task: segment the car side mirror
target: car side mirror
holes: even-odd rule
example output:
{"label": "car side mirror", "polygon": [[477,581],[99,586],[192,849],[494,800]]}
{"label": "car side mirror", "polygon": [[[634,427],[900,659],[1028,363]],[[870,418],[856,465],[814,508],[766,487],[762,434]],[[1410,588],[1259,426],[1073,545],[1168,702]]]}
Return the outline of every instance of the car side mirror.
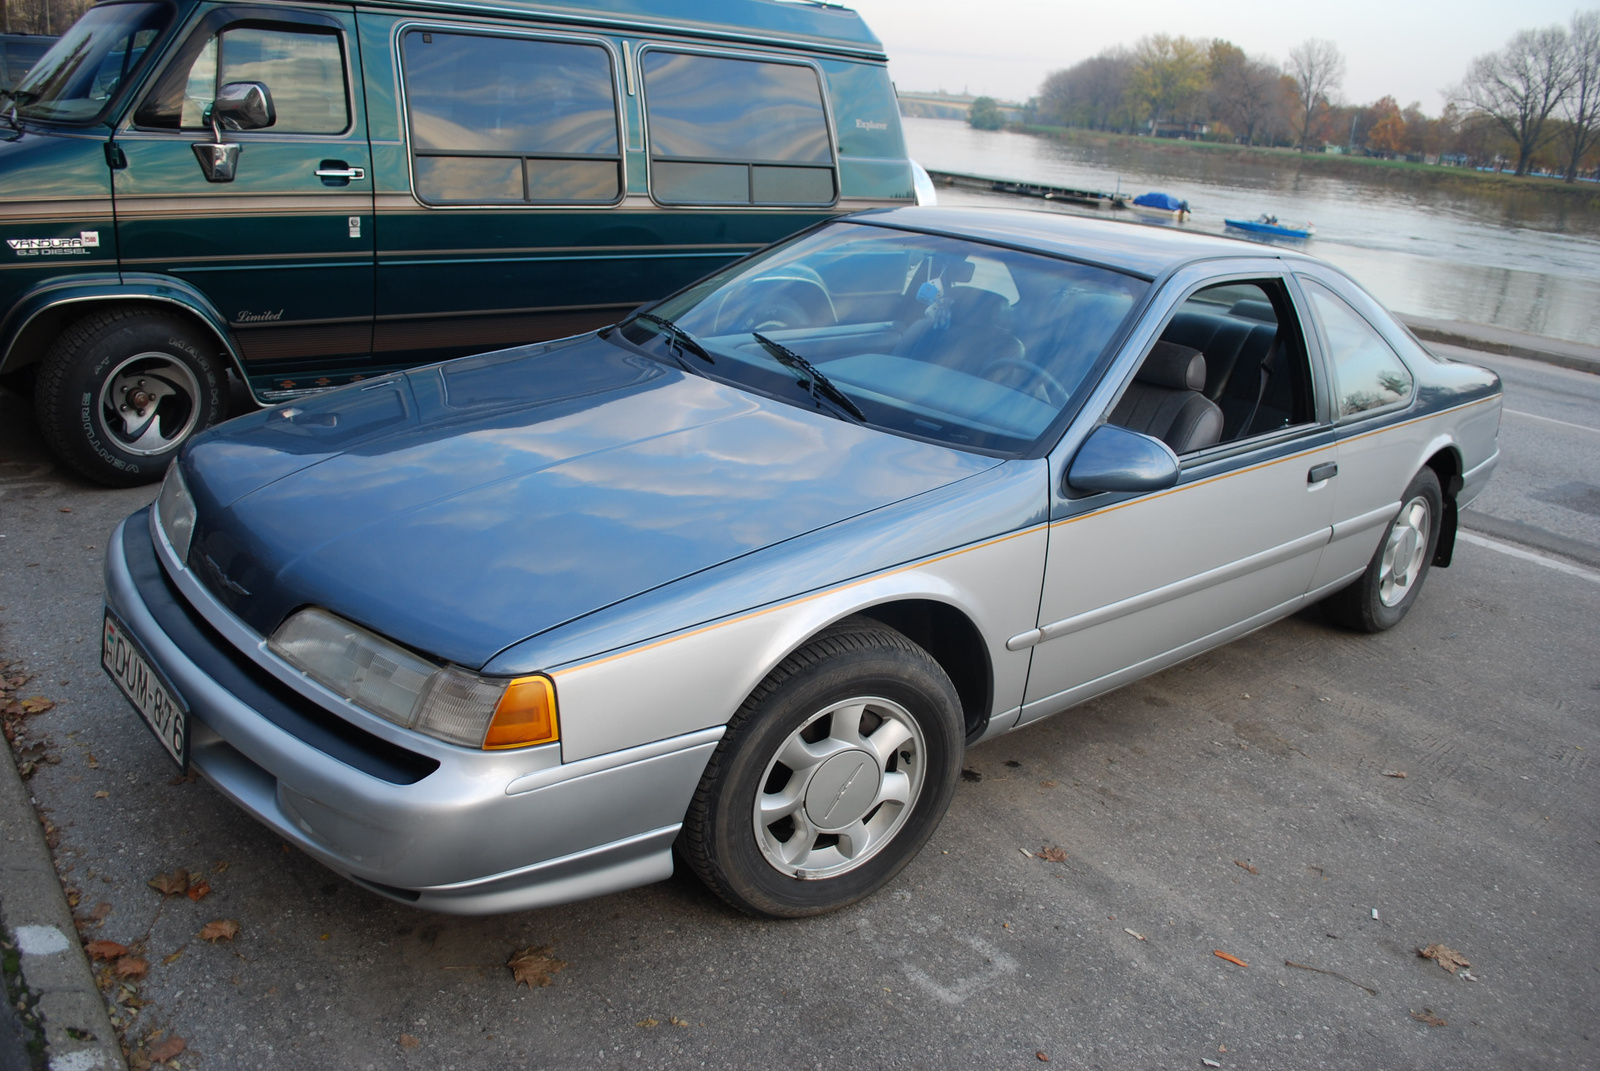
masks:
{"label": "car side mirror", "polygon": [[1173,451],[1164,443],[1150,436],[1111,424],[1103,424],[1096,428],[1084,442],[1068,467],[1065,483],[1070,490],[1082,493],[1113,492],[1146,492],[1166,489],[1176,485],[1180,475],[1179,461]]}
{"label": "car side mirror", "polygon": [[213,141],[193,144],[193,148],[207,181],[215,183],[232,182],[236,175],[241,145],[222,141],[223,126],[230,130],[253,130],[272,126],[276,121],[276,114],[270,91],[263,82],[231,82],[221,87],[215,100],[206,108],[204,119],[212,127]]}

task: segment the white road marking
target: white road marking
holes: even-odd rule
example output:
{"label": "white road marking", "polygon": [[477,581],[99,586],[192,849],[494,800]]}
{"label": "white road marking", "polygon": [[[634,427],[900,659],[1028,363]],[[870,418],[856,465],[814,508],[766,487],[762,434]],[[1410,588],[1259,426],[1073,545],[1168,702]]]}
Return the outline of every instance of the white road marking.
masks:
{"label": "white road marking", "polygon": [[1600,428],[1593,427],[1522,411],[1506,408],[1502,412],[1513,415],[1526,417],[1593,433],[1600,434]]}
{"label": "white road marking", "polygon": [[1463,541],[1497,551],[1503,554],[1542,565],[1560,572],[1587,580],[1600,585],[1600,573],[1509,544],[1481,536],[1466,530],[1458,530],[1457,538]]}

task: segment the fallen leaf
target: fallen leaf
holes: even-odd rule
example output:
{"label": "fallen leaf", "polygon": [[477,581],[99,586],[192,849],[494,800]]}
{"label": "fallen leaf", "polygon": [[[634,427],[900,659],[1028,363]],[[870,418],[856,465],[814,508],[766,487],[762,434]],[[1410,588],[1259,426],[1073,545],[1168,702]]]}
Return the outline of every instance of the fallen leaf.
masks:
{"label": "fallen leaf", "polygon": [[551,946],[530,946],[514,953],[508,960],[506,965],[512,972],[515,983],[526,984],[531,988],[549,986],[553,984],[550,976],[569,964],[550,955]]}
{"label": "fallen leaf", "polygon": [[1431,1009],[1425,1008],[1420,1013],[1415,1011],[1410,1011],[1410,1017],[1415,1020],[1426,1024],[1432,1027],[1442,1027],[1447,1025],[1447,1021],[1432,1014]]}
{"label": "fallen leaf", "polygon": [[650,1029],[660,1025],[659,1020],[648,1017],[637,1022],[635,1027]]}
{"label": "fallen leaf", "polygon": [[97,923],[103,923],[103,920],[113,911],[113,905],[109,902],[102,901],[97,903],[93,909],[88,913],[88,919]]}
{"label": "fallen leaf", "polygon": [[87,764],[90,769],[99,769],[99,763],[96,757],[92,752],[87,755]]}
{"label": "fallen leaf", "polygon": [[184,1039],[176,1035],[172,1035],[158,1045],[149,1050],[149,1057],[153,1062],[164,1063],[173,1059],[186,1050],[186,1043]]}
{"label": "fallen leaf", "polygon": [[1419,957],[1436,960],[1440,967],[1454,974],[1461,968],[1470,968],[1471,964],[1462,954],[1441,944],[1431,944],[1426,947],[1416,950]]}
{"label": "fallen leaf", "polygon": [[330,939],[331,935],[330,933],[322,933],[319,938],[320,941],[326,941]]}
{"label": "fallen leaf", "polygon": [[1250,874],[1255,875],[1259,873],[1258,869],[1252,865],[1240,860],[1234,858],[1233,862],[1236,866],[1246,870]]}
{"label": "fallen leaf", "polygon": [[1241,967],[1248,967],[1248,963],[1227,953],[1220,950],[1214,950],[1214,956]]}
{"label": "fallen leaf", "polygon": [[399,1038],[399,1043],[401,1047],[410,1049],[418,1047],[421,1043],[419,1038],[402,1032]]}
{"label": "fallen leaf", "polygon": [[1042,1051],[1036,1051],[1035,1055],[1037,1060],[1041,1062],[1049,1062],[1050,1060],[1047,1054]]}
{"label": "fallen leaf", "polygon": [[113,972],[119,978],[143,978],[148,970],[148,961],[141,957],[123,956],[116,962]]}
{"label": "fallen leaf", "polygon": [[1146,936],[1135,931],[1130,928],[1124,928],[1124,932],[1140,941],[1145,941],[1147,940]]}
{"label": "fallen leaf", "polygon": [[149,886],[161,892],[166,896],[180,895],[186,892],[189,886],[189,875],[187,870],[181,868],[166,874],[158,874],[147,882]]}
{"label": "fallen leaf", "polygon": [[21,708],[23,713],[32,715],[47,712],[55,707],[55,702],[42,696],[34,696],[21,701]]}
{"label": "fallen leaf", "polygon": [[1050,788],[1056,787],[1059,782],[1055,780],[1052,779],[1048,780],[1043,780],[1039,782],[1041,787]]}
{"label": "fallen leaf", "polygon": [[104,799],[109,798],[109,792],[104,790],[94,792],[93,797],[97,799]]}
{"label": "fallen leaf", "polygon": [[670,1016],[669,1019],[670,1024],[677,1027],[690,1027],[690,1023],[675,1016]]}
{"label": "fallen leaf", "polygon": [[219,874],[226,872],[231,864],[227,861],[218,861],[213,866],[213,872]]}
{"label": "fallen leaf", "polygon": [[1058,846],[1047,846],[1041,848],[1038,853],[1039,857],[1048,862],[1061,863],[1067,861],[1068,855],[1064,850]]}
{"label": "fallen leaf", "polygon": [[206,924],[199,933],[200,938],[214,943],[219,940],[232,940],[238,932],[240,927],[237,921],[229,919],[219,919]]}
{"label": "fallen leaf", "polygon": [[1404,779],[1408,776],[1405,771],[1384,771],[1383,775],[1389,777],[1399,779]]}
{"label": "fallen leaf", "polygon": [[109,940],[96,940],[85,945],[85,950],[93,960],[113,960],[127,953],[127,947],[117,942]]}
{"label": "fallen leaf", "polygon": [[186,895],[194,902],[198,902],[211,892],[211,887],[207,881],[203,879],[199,879],[187,889]]}
{"label": "fallen leaf", "polygon": [[183,955],[184,949],[181,948],[176,951],[163,958],[163,965],[170,965],[178,960]]}

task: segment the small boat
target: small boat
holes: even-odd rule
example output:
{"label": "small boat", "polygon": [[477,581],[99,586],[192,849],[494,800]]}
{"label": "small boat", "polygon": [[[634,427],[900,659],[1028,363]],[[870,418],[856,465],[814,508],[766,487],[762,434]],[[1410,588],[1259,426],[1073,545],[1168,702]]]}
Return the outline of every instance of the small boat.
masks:
{"label": "small boat", "polygon": [[1150,217],[1168,219],[1181,222],[1191,216],[1188,203],[1169,194],[1158,192],[1150,192],[1133,199],[1128,206],[1137,214]]}
{"label": "small boat", "polygon": [[1252,233],[1299,239],[1309,239],[1314,234],[1314,226],[1311,222],[1301,223],[1280,222],[1276,216],[1263,214],[1253,221],[1225,219],[1226,226]]}

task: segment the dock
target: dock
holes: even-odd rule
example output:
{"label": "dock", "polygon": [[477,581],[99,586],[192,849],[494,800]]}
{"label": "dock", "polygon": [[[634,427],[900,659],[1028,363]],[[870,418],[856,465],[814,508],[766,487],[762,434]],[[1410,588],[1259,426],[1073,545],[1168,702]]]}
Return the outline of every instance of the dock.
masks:
{"label": "dock", "polygon": [[936,186],[953,187],[989,191],[1100,208],[1121,209],[1127,206],[1128,196],[1120,193],[1110,193],[1032,182],[929,169],[928,174]]}

